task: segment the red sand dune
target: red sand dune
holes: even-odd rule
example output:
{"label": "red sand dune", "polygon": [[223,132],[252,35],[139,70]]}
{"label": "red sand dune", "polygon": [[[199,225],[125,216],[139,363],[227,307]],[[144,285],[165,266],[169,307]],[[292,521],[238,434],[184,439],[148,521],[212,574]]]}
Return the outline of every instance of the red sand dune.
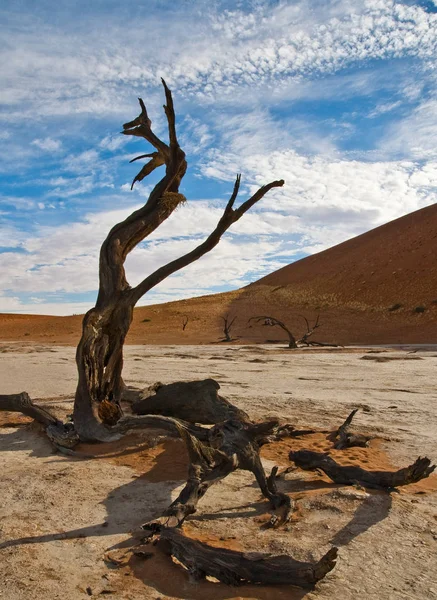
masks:
{"label": "red sand dune", "polygon": [[[293,263],[240,290],[136,309],[128,341],[133,344],[190,344],[219,342],[221,332],[221,315],[237,316],[232,332],[241,343],[265,342],[285,339],[282,331],[275,327],[249,326],[248,318],[255,315],[266,314],[284,320],[298,336],[306,330],[302,314],[312,321],[319,313],[321,326],[313,338],[320,341],[344,344],[423,343],[437,343],[437,205],[432,205],[391,222],[322,252]],[[0,340],[76,344],[79,339],[81,316],[56,317],[4,314],[0,316]],[[184,315],[190,317],[186,330],[181,330]]]}

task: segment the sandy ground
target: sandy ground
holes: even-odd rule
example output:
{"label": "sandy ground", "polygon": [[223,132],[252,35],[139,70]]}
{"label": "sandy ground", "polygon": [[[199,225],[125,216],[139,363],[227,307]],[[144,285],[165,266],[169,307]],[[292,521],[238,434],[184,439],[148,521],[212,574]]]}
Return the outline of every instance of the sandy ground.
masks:
{"label": "sandy ground", "polygon": [[[236,472],[208,492],[184,527],[187,535],[229,548],[289,554],[300,560],[317,560],[333,545],[340,547],[337,567],[311,592],[287,586],[272,587],[246,586],[235,588],[212,582],[193,583],[182,568],[152,549],[150,560],[129,557],[119,566],[104,561],[107,549],[122,555],[124,551],[116,548],[132,545],[130,532],[147,520],[160,514],[182,487],[188,462],[181,441],[166,441],[155,431],[131,434],[122,442],[96,446],[82,445],[80,451],[96,458],[80,459],[55,454],[37,426],[16,414],[2,413],[0,431],[1,504],[0,597],[10,600],[84,599],[88,597],[123,599],[292,599],[437,599],[437,476],[391,495],[333,484],[319,474],[296,471],[278,485],[296,500],[297,510],[289,527],[275,530],[261,528],[270,511],[249,473]],[[221,385],[221,394],[257,419],[275,416],[303,427],[336,428],[352,408],[361,407],[356,419],[357,429],[377,435],[369,448],[331,452],[345,464],[360,464],[368,468],[388,469],[410,463],[422,454],[437,460],[437,394],[435,388],[436,351],[366,353],[365,349],[323,352],[290,351],[272,346],[127,346],[126,350],[125,381],[141,388],[153,383],[214,377]],[[71,411],[75,380],[74,348],[4,342],[0,347],[0,393],[25,391],[64,415]],[[263,451],[264,466],[288,466],[288,449],[306,447],[330,450],[332,446],[323,433],[308,438],[269,445]]]}

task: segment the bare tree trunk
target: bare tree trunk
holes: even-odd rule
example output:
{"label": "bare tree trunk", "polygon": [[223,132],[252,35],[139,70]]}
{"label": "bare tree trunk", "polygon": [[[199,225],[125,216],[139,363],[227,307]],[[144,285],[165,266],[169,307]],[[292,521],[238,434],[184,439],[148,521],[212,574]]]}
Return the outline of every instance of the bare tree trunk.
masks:
{"label": "bare tree trunk", "polygon": [[115,438],[107,426],[115,425],[122,415],[120,404],[123,388],[122,372],[123,364],[123,345],[132,320],[133,312],[133,305],[124,299],[100,309],[95,307],[84,316],[82,336],[76,352],[76,359],[78,371],[78,383],[76,392],[73,417],[76,428],[83,440],[107,441]]}
{"label": "bare tree trunk", "polygon": [[91,441],[106,441],[115,437],[111,427],[116,424],[122,415],[120,404],[123,387],[122,373],[123,361],[123,345],[133,317],[133,308],[142,296],[170,275],[197,260],[216,246],[224,232],[241,217],[272,188],[283,186],[283,180],[272,182],[262,187],[251,197],[238,207],[234,208],[240,185],[240,176],[237,177],[231,197],[217,226],[204,242],[192,251],[160,268],[132,289],[126,279],[124,265],[128,254],[145,238],[164,222],[186,198],[178,190],[187,168],[185,155],[178,144],[172,95],[163,80],[166,99],[165,112],[168,121],[169,145],[154,135],[145,105],[140,98],[141,113],[137,118],[123,126],[123,134],[144,137],[157,151],[136,158],[150,158],[132,182],[140,181],[158,167],[165,166],[165,175],[154,187],[145,205],[112,228],[100,249],[99,280],[99,292],[96,306],[86,314],[83,321],[82,336],[77,349],[76,359],[79,376],[74,409],[74,425],[81,439]]}

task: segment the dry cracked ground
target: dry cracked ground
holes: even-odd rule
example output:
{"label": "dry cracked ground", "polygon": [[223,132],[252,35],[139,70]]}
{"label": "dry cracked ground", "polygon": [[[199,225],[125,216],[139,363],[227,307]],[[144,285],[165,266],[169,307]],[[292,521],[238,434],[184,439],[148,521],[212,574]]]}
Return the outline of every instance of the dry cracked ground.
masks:
{"label": "dry cracked ground", "polygon": [[[185,570],[152,547],[147,561],[124,550],[133,544],[131,533],[142,523],[160,514],[180,490],[186,477],[187,457],[181,441],[164,439],[156,429],[133,434],[118,443],[81,446],[82,459],[56,454],[38,427],[19,415],[2,412],[0,432],[1,490],[0,597],[9,600],[83,600],[90,597],[123,600],[182,598],[192,600],[256,599],[418,599],[437,598],[437,476],[390,494],[334,484],[321,474],[296,470],[278,485],[296,501],[296,510],[290,525],[275,530],[262,527],[270,512],[250,473],[236,472],[211,489],[201,501],[198,512],[187,520],[184,530],[187,535],[222,547],[275,554],[289,554],[300,560],[318,560],[333,544],[339,547],[337,566],[311,591],[286,586],[266,587],[247,585],[235,588],[211,581],[193,582]],[[300,426],[334,430],[354,407],[361,409],[355,418],[356,429],[376,436],[369,447],[335,452],[325,433],[268,445],[262,450],[265,468],[289,466],[288,451],[292,448],[328,449],[342,464],[357,464],[370,469],[390,469],[411,463],[421,454],[437,460],[437,393],[435,389],[436,350],[373,351],[353,349],[324,352],[291,351],[275,346],[130,346],[126,348],[125,380],[136,387],[145,387],[156,381],[167,382],[213,377],[221,384],[221,394],[259,420],[273,416]],[[0,347],[1,393],[26,392],[65,415],[71,411],[75,382],[74,348],[4,342]],[[118,563],[108,561],[108,555],[121,557]]]}

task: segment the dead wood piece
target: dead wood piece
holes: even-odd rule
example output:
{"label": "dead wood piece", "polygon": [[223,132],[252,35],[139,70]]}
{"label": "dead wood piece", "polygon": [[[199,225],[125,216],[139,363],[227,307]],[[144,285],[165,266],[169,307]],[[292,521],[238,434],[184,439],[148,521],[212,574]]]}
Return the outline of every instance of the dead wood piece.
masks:
{"label": "dead wood piece", "polygon": [[373,438],[364,434],[354,433],[349,430],[353,418],[359,409],[354,409],[349,415],[344,422],[338,429],[334,435],[334,449],[343,449],[351,447],[367,447],[369,442]]}
{"label": "dead wood piece", "polygon": [[0,411],[18,412],[32,418],[43,425],[47,435],[55,447],[72,448],[78,444],[79,438],[72,423],[63,423],[44,408],[34,404],[26,392],[22,392],[18,394],[0,395]]}
{"label": "dead wood piece", "polygon": [[215,424],[233,418],[249,421],[249,417],[246,413],[230,403],[217,393],[221,386],[213,378],[199,381],[177,382],[171,384],[158,386],[153,389],[152,394],[144,397],[132,405],[132,410],[135,414],[144,415],[156,414],[185,420],[192,423]]}
{"label": "dead wood piece", "polygon": [[304,588],[311,588],[330,571],[335,567],[337,555],[337,548],[333,547],[317,563],[311,563],[298,561],[287,555],[274,556],[256,552],[241,552],[213,547],[201,542],[193,540],[187,537],[179,530],[162,528],[159,533],[157,547],[168,555],[174,556],[196,579],[202,579],[207,576],[211,576],[228,585],[240,585],[245,583],[266,584],[285,584],[298,586]]}
{"label": "dead wood piece", "polygon": [[210,486],[219,481],[237,469],[247,470],[254,474],[262,493],[271,503],[273,509],[279,509],[280,517],[274,520],[274,524],[279,524],[288,521],[294,505],[288,495],[277,491],[276,484],[273,477],[267,478],[260,459],[258,440],[262,440],[277,425],[276,421],[259,424],[253,424],[235,419],[230,419],[209,429],[207,441],[201,440],[190,432],[188,428],[177,420],[173,419],[174,423],[185,443],[188,450],[190,461],[187,483],[177,498],[164,512],[162,516],[143,525],[144,529],[153,529],[157,526],[177,527],[181,525],[187,516],[195,512],[198,502]]}
{"label": "dead wood piece", "polygon": [[315,470],[320,469],[331,479],[336,483],[348,485],[358,483],[366,487],[389,490],[401,486],[417,482],[429,476],[436,468],[427,457],[422,458],[420,457],[411,465],[393,472],[387,471],[368,471],[357,466],[341,466],[331,457],[325,453],[321,453],[305,450],[294,451],[290,452],[289,457],[298,467],[304,470]]}

